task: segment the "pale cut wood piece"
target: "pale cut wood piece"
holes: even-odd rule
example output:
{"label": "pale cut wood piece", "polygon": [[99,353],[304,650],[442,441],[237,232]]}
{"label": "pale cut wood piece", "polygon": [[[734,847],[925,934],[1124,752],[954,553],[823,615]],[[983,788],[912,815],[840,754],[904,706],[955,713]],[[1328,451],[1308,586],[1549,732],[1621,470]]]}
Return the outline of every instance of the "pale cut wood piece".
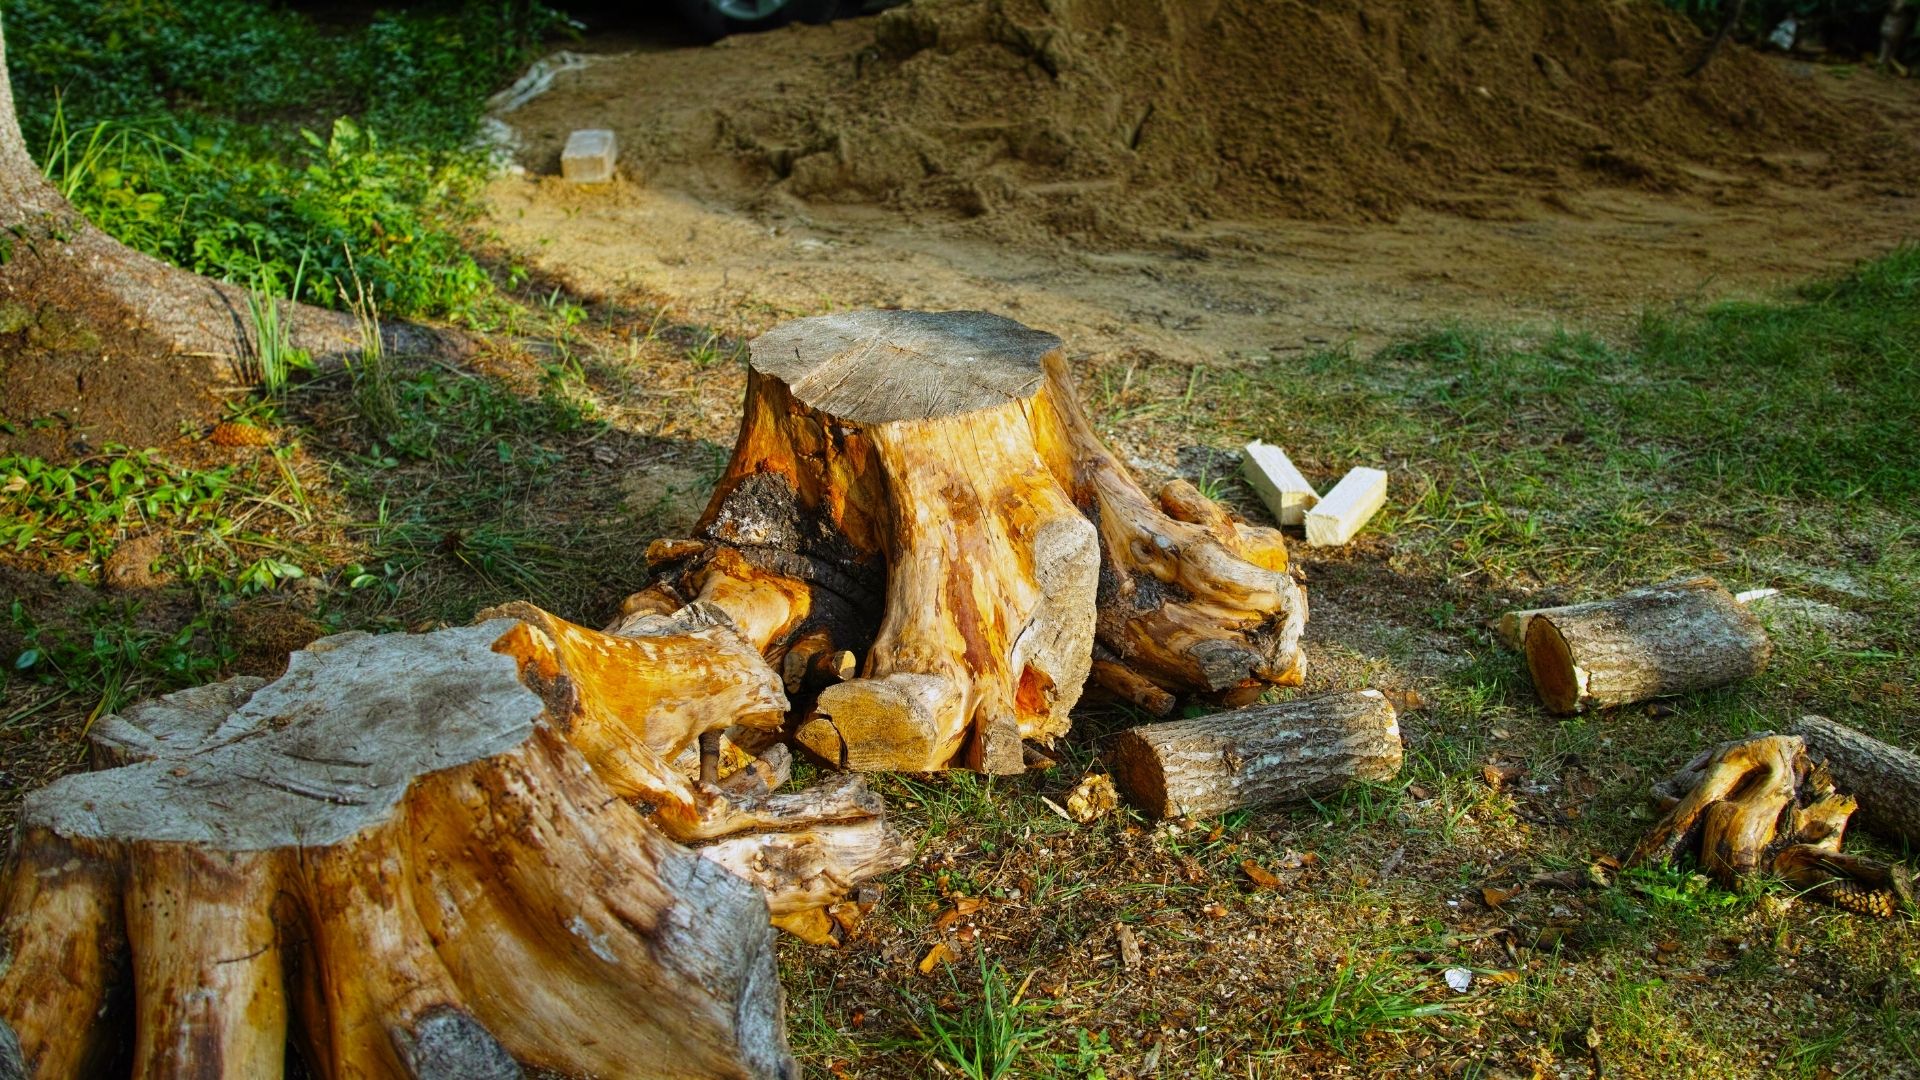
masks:
{"label": "pale cut wood piece", "polygon": [[617,162],[617,142],[614,132],[604,129],[581,129],[570,133],[562,153],[561,160],[563,177],[570,182],[586,184],[606,183],[613,179]]}
{"label": "pale cut wood piece", "polygon": [[1353,469],[1312,508],[1304,514],[1307,543],[1314,546],[1333,546],[1346,543],[1379,511],[1386,501],[1388,477],[1384,471],[1362,466]]}
{"label": "pale cut wood piece", "polygon": [[1319,496],[1280,447],[1255,440],[1244,448],[1242,474],[1280,525],[1302,525],[1306,514],[1319,500]]}
{"label": "pale cut wood piece", "polygon": [[1699,577],[1673,581],[1628,592],[1611,600],[1534,611],[1527,620],[1523,648],[1535,688],[1548,709],[1562,715],[1714,687],[1749,677],[1764,669],[1773,648],[1759,620],[1712,577]]}
{"label": "pale cut wood piece", "polygon": [[1404,759],[1396,712],[1382,693],[1370,689],[1319,696],[1189,719],[1135,727],[1119,734],[1109,754],[1113,777],[1132,802],[1151,817],[1211,816],[1242,807],[1290,801],[1328,793],[1356,780],[1382,782],[1397,775]]}
{"label": "pale cut wood piece", "polygon": [[[527,624],[502,619],[437,633],[359,639],[316,653],[294,653],[286,676],[250,691],[235,688],[116,717],[114,744],[153,755],[121,768],[68,777],[30,795],[22,809],[14,869],[0,894],[0,1010],[15,1074],[39,1077],[91,1076],[128,1030],[138,1075],[279,1076],[290,1026],[314,1075],[517,1075],[517,1061],[574,1074],[621,1075],[636,1061],[662,1062],[661,1076],[791,1077],[766,901],[755,886],[668,840],[607,788],[562,733],[577,717],[555,714],[555,682],[511,653],[507,638]],[[223,695],[232,707],[210,724]]]}
{"label": "pale cut wood piece", "polygon": [[1804,739],[1815,760],[1825,765],[1836,785],[1856,798],[1860,806],[1863,824],[1872,831],[1920,849],[1920,756],[1823,717],[1808,714],[1795,721],[1790,730]]}

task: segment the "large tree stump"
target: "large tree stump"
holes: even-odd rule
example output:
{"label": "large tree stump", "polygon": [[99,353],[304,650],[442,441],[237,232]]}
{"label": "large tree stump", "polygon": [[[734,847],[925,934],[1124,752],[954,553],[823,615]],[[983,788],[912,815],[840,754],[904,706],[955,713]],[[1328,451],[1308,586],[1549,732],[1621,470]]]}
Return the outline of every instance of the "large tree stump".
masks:
{"label": "large tree stump", "polygon": [[627,603],[629,619],[704,601],[724,611],[801,693],[796,740],[831,763],[857,769],[934,770],[956,764],[992,773],[1022,770],[1024,740],[1048,745],[1064,731],[1091,667],[1096,636],[1114,663],[1168,691],[1231,694],[1298,677],[1305,594],[1287,574],[1279,533],[1236,522],[1186,485],[1173,485],[1153,504],[1100,443],[1072,395],[1057,338],[984,313],[872,311],[797,320],[755,339],[740,439],[692,541],[658,541],[648,550],[658,580]]}
{"label": "large tree stump", "polygon": [[[130,1066],[136,1075],[279,1076],[290,1024],[315,1075],[509,1076],[524,1062],[575,1074],[630,1075],[639,1061],[661,1076],[791,1076],[768,918],[817,939],[833,932],[821,909],[841,901],[861,878],[899,865],[906,853],[856,778],[786,796],[732,780],[717,788],[676,772],[664,758],[737,716],[780,715],[777,687],[682,684],[636,671],[642,663],[727,672],[736,650],[764,670],[757,653],[683,622],[648,640],[601,636],[522,605],[516,615],[426,635],[343,635],[294,654],[279,681],[240,680],[170,696],[99,723],[97,756],[118,768],[65,778],[27,798],[0,922],[0,1076],[83,1077]],[[678,846],[656,824],[699,835],[734,832],[706,857]],[[650,816],[620,796],[645,798]]]}
{"label": "large tree stump", "polygon": [[1378,690],[1319,695],[1274,705],[1136,727],[1120,733],[1107,755],[1113,774],[1130,801],[1151,817],[1211,816],[1242,807],[1291,801],[1328,793],[1356,780],[1383,782],[1399,774],[1403,750],[1394,708]]}
{"label": "large tree stump", "polygon": [[1812,757],[1828,771],[1836,785],[1851,793],[1858,802],[1863,824],[1870,830],[1920,849],[1920,756],[1819,716],[1807,715],[1796,721],[1789,730],[1804,739]]}
{"label": "large tree stump", "polygon": [[1536,690],[1549,710],[1563,715],[1718,686],[1757,674],[1767,663],[1773,647],[1759,621],[1713,578],[1700,576],[1635,590],[1607,601],[1514,613],[1508,617],[1523,636],[1523,648]]}
{"label": "large tree stump", "polygon": [[1760,872],[1771,872],[1816,898],[1860,914],[1888,917],[1914,904],[1910,878],[1902,867],[1840,852],[1846,826],[1856,805],[1853,797],[1838,790],[1827,772],[1810,766],[1806,744],[1799,736],[1765,734],[1731,742],[1702,753],[1676,774],[1654,787],[1654,798],[1665,813],[1629,854],[1627,865],[1673,861],[1682,851],[1695,850],[1704,871],[1729,888]]}

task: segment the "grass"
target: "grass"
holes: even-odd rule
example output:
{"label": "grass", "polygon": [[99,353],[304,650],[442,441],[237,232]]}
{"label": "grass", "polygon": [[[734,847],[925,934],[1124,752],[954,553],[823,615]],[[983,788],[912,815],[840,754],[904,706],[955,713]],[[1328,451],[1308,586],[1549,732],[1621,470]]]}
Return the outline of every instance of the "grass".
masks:
{"label": "grass", "polygon": [[391,315],[483,319],[492,284],[460,235],[490,166],[474,139],[485,96],[523,64],[543,36],[564,26],[559,16],[535,4],[426,4],[345,26],[326,26],[292,10],[231,0],[179,0],[159,5],[132,0],[9,0],[0,7],[8,32],[8,60],[23,131],[55,185],[99,227],[131,246],[204,274],[257,287],[272,295],[340,308],[353,299],[340,285],[361,274],[367,294]]}

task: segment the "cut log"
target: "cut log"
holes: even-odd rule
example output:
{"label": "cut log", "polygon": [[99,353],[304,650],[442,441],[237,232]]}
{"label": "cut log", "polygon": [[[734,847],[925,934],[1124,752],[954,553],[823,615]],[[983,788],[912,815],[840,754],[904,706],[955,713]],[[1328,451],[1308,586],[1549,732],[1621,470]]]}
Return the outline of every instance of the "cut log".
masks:
{"label": "cut log", "polygon": [[1512,614],[1517,622],[1524,615],[1524,651],[1536,690],[1549,711],[1563,715],[1714,687],[1758,674],[1767,664],[1773,647],[1759,621],[1712,577],[1697,577],[1639,589],[1606,601]]}
{"label": "cut log", "polygon": [[1304,516],[1306,539],[1312,546],[1335,546],[1347,543],[1385,504],[1389,477],[1383,470],[1356,466]]}
{"label": "cut log", "polygon": [[1855,913],[1887,918],[1914,907],[1911,879],[1902,867],[1840,852],[1845,830],[1856,803],[1852,796],[1836,788],[1830,774],[1810,766],[1806,744],[1800,736],[1768,734],[1732,741],[1701,754],[1671,778],[1655,786],[1654,797],[1664,814],[1624,861],[1629,865],[1670,862],[1686,851],[1696,851],[1702,868],[1723,885],[1733,887],[1760,871],[1773,873],[1807,894]]}
{"label": "cut log", "polygon": [[627,620],[666,614],[698,600],[726,613],[745,641],[775,665],[791,693],[817,695],[794,717],[795,741],[831,764],[857,769],[1022,771],[1028,741],[1048,746],[1066,730],[1091,666],[1096,637],[1118,663],[1165,692],[1228,692],[1300,677],[1304,593],[1285,572],[1285,545],[1276,531],[1242,524],[1182,483],[1150,500],[1101,445],[1072,396],[1057,338],[986,313],[871,311],[797,320],[753,341],[744,418],[734,453],[692,540],[658,541],[648,551],[657,579],[626,604]]}
{"label": "cut log", "polygon": [[1319,499],[1318,495],[1281,448],[1256,440],[1244,448],[1242,474],[1280,525],[1302,525],[1307,512]]}
{"label": "cut log", "polygon": [[1862,824],[1872,831],[1920,850],[1920,755],[1881,741],[1821,716],[1802,716],[1791,727],[1791,732],[1803,738],[1814,760],[1826,768],[1839,788],[1852,794],[1859,804]]}
{"label": "cut log", "polygon": [[1289,801],[1326,794],[1356,780],[1382,782],[1399,774],[1403,752],[1395,711],[1382,693],[1369,689],[1132,728],[1119,734],[1108,754],[1113,775],[1131,802],[1151,817],[1211,816],[1242,807]]}
{"label": "cut log", "polygon": [[36,1077],[98,1076],[130,1031],[135,1075],[280,1076],[290,1026],[312,1076],[513,1076],[521,1062],[572,1074],[631,1075],[635,1062],[654,1062],[660,1076],[790,1077],[798,1074],[787,1049],[765,897],[747,881],[671,842],[612,792],[565,736],[592,708],[557,704],[561,685],[592,695],[586,679],[524,659],[528,623],[501,619],[432,634],[364,637],[294,654],[285,677],[260,687],[227,687],[102,721],[112,752],[144,761],[64,779],[29,796],[21,813],[14,870],[0,898],[0,1015],[18,1050],[0,1072]]}

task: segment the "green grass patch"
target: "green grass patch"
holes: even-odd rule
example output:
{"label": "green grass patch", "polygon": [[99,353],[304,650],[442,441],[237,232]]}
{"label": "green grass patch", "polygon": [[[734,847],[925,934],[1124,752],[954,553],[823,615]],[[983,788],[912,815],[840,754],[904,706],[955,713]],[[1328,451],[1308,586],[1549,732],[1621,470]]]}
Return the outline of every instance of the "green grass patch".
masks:
{"label": "green grass patch", "polygon": [[9,62],[23,133],[55,185],[102,229],[131,246],[202,274],[321,305],[345,306],[357,272],[381,310],[393,315],[446,317],[466,313],[491,290],[487,274],[462,246],[459,233],[490,166],[473,142],[486,96],[526,59],[541,37],[562,23],[539,4],[419,5],[348,27],[326,27],[285,8],[226,0],[84,3],[73,0],[7,0],[0,8],[7,30]]}

